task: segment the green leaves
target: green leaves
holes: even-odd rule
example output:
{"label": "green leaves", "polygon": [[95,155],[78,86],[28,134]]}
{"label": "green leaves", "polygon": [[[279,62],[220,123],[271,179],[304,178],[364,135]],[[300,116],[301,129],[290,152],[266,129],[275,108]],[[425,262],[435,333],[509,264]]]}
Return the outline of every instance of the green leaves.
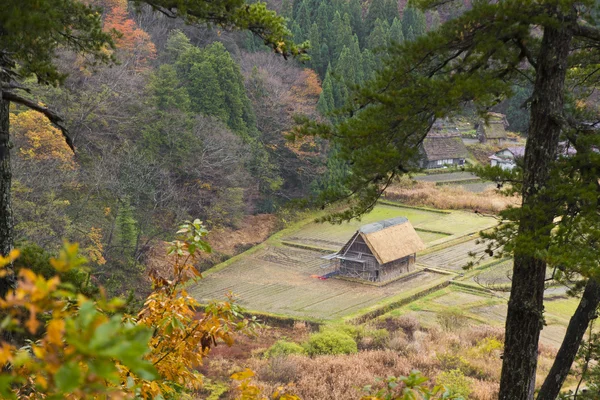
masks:
{"label": "green leaves", "polygon": [[3,34],[0,38],[0,52],[4,56],[1,62],[3,67],[13,68],[12,64],[5,64],[5,56],[18,63],[18,72],[23,76],[35,75],[38,80],[46,83],[55,84],[61,82],[65,76],[59,72],[54,63],[54,53],[59,48],[64,48],[91,55],[96,61],[107,62],[111,60],[111,56],[107,49],[115,47],[109,33],[102,32],[101,10],[77,0],[5,0],[2,5],[3,11],[0,15],[0,24],[3,28]]}
{"label": "green leaves", "polygon": [[389,377],[383,380],[385,387],[375,392],[372,385],[365,386],[362,390],[368,394],[360,400],[466,400],[462,395],[454,393],[450,390],[438,385],[430,389],[427,384],[428,378],[423,376],[420,371],[414,370],[407,376],[393,377]]}
{"label": "green leaves", "polygon": [[[98,375],[108,380],[113,381],[118,378],[117,372],[114,366],[116,360],[128,368],[142,379],[150,380],[158,378],[156,370],[144,357],[150,350],[148,344],[153,332],[147,327],[122,322],[122,316],[118,313],[106,321],[103,314],[98,311],[95,304],[89,300],[80,305],[79,314],[73,319],[67,320],[66,328],[66,342],[74,346],[80,352],[90,357],[90,372]],[[63,373],[65,378],[75,376],[70,365]]]}
{"label": "green leaves", "polygon": [[59,390],[64,393],[69,393],[73,391],[78,388],[82,381],[82,374],[79,365],[75,362],[70,362],[62,365],[54,376],[56,385]]}

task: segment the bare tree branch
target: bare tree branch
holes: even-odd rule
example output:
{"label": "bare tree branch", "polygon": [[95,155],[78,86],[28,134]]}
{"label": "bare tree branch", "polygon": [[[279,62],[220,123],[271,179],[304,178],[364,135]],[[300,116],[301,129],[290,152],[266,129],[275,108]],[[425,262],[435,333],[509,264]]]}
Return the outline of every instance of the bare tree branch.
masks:
{"label": "bare tree branch", "polygon": [[66,127],[63,124],[64,120],[59,114],[33,101],[20,96],[14,92],[6,91],[2,91],[2,99],[19,104],[20,104],[41,113],[54,125],[61,130],[67,144],[73,152],[75,151],[73,142]]}

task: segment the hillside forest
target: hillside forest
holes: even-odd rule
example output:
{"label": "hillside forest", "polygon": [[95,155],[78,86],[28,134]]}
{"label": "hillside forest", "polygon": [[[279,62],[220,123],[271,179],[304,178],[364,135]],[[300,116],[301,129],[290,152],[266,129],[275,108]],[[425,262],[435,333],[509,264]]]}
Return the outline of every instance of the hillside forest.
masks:
{"label": "hillside forest", "polygon": [[[592,399],[600,393],[600,336],[593,327],[600,301],[598,245],[600,241],[597,87],[600,4],[596,1],[270,0],[266,2],[236,0],[9,0],[0,7],[0,362],[0,398],[45,399],[79,398],[340,400],[477,399],[527,400]],[[322,273],[324,254],[339,250],[363,221],[382,219],[409,215],[423,246],[416,270],[388,286],[334,278],[336,273]],[[417,164],[427,133],[450,120],[465,149],[464,164],[425,171]],[[275,304],[260,295],[284,293],[286,284],[262,280],[271,263],[305,274],[293,286],[335,281],[315,303],[327,302],[317,317],[301,314],[314,305],[307,299],[285,299],[291,304]],[[481,128],[491,115],[501,115],[510,131],[505,142],[478,143]],[[509,171],[489,165],[489,158],[510,146],[522,146],[523,155]],[[253,298],[261,309],[244,310],[234,288]],[[346,304],[335,309],[338,294]]]}
{"label": "hillside forest", "polygon": [[[320,138],[291,142],[285,137],[293,128],[295,114],[334,120],[333,110],[344,105],[352,89],[370,78],[381,63],[387,45],[420,35],[440,24],[439,12],[427,13],[410,7],[400,15],[406,4],[375,1],[368,7],[360,2],[285,2],[272,4],[288,20],[295,42],[311,41],[310,61],[286,60],[272,53],[258,38],[247,32],[227,32],[214,27],[193,27],[145,8],[136,10],[124,0],[94,2],[103,9],[103,30],[118,33],[115,37],[114,64],[89,66],[84,58],[65,50],[58,50],[56,62],[61,72],[68,75],[62,87],[35,86],[35,97],[64,116],[77,152],[72,152],[61,137],[60,131],[39,113],[19,107],[12,108],[10,118],[14,141],[13,194],[15,239],[37,256],[56,253],[64,239],[79,243],[94,267],[93,277],[113,294],[125,294],[133,288],[143,297],[149,288],[137,287],[149,251],[158,241],[170,239],[180,221],[199,217],[210,228],[239,229],[248,215],[286,213],[286,205],[298,199],[306,199],[336,182],[345,172],[344,162],[333,156],[337,151]],[[452,6],[442,17],[451,18],[462,10]]]}

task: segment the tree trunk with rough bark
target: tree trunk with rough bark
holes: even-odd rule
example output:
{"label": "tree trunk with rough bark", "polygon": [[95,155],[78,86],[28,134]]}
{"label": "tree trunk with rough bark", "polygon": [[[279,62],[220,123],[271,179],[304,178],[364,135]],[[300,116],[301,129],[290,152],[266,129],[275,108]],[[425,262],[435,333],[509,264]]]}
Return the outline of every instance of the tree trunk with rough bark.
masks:
{"label": "tree trunk with rough bark", "polygon": [[499,396],[499,400],[533,400],[537,365],[539,337],[543,324],[543,301],[546,266],[545,262],[531,254],[531,249],[535,244],[547,242],[555,213],[550,203],[541,190],[548,181],[550,165],[556,158],[564,102],[563,97],[565,78],[572,34],[567,21],[559,26],[545,27],[537,64],[537,72],[532,101],[529,134],[526,148],[522,196],[522,215],[518,230],[519,242],[514,252],[514,263],[511,293],[508,305],[504,353]]}
{"label": "tree trunk with rough bark", "polygon": [[[11,179],[12,177],[10,155],[9,116],[9,110],[10,102],[6,100],[2,99],[2,93],[0,89],[0,255],[6,255],[13,249],[13,223],[11,203]],[[0,279],[0,297],[4,296],[14,283],[14,277],[11,275]]]}
{"label": "tree trunk with rough bark", "polygon": [[537,400],[554,400],[557,398],[574,361],[583,338],[591,320],[596,318],[596,312],[597,308],[600,303],[600,285],[595,279],[590,279],[587,283],[578,307],[570,320],[565,337],[559,350],[552,366],[537,396]]}

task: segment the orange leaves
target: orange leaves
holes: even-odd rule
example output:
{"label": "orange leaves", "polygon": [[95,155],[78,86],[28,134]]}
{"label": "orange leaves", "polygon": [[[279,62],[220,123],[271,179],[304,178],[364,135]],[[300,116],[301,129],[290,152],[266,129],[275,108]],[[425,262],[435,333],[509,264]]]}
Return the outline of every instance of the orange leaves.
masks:
{"label": "orange leaves", "polygon": [[25,145],[19,148],[20,153],[23,158],[43,161],[54,160],[58,162],[61,168],[66,169],[74,169],[76,165],[74,159],[73,153],[66,143],[62,133],[49,122],[47,118],[37,111],[29,110],[18,114],[10,114],[11,129],[13,129],[15,135],[19,135],[25,138]]}
{"label": "orange leaves", "polygon": [[110,2],[114,4],[109,10],[104,22],[104,31],[112,31],[117,49],[121,50],[127,56],[133,58],[134,69],[139,71],[148,69],[147,62],[156,57],[156,49],[149,36],[145,31],[137,26],[136,22],[128,17],[127,8],[127,2],[122,2],[117,0]]}

